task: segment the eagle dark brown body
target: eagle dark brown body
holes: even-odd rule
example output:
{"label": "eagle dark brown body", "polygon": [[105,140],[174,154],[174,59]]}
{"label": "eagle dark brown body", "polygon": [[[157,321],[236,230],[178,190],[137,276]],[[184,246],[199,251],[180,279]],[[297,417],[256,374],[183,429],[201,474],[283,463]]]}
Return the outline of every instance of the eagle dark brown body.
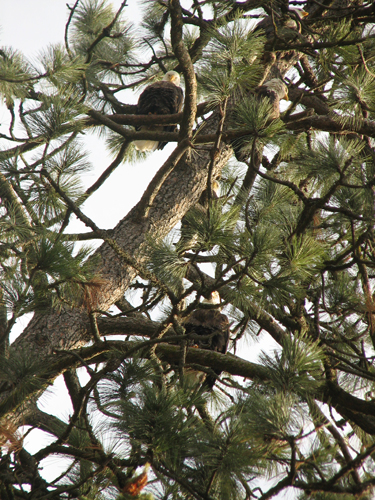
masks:
{"label": "eagle dark brown body", "polygon": [[[190,346],[195,346],[202,349],[205,349],[224,354],[226,354],[229,340],[229,322],[228,317],[216,309],[197,309],[186,319],[184,326],[187,334],[194,334],[202,337],[202,339],[195,339],[190,341]],[[212,388],[216,381],[216,377],[207,375],[205,383],[209,388]],[[222,370],[214,370],[218,377]]]}
{"label": "eagle dark brown body", "polygon": [[174,83],[166,81],[158,81],[148,86],[141,94],[138,101],[138,114],[158,114],[162,115],[169,114],[173,114],[181,111],[183,96],[183,92],[181,87],[177,87]]}
{"label": "eagle dark brown body", "polygon": [[[159,115],[174,114],[180,112],[182,108],[183,98],[183,91],[181,88],[171,81],[162,80],[154,83],[148,86],[142,93],[139,98],[138,103],[137,114],[142,115],[154,114]],[[177,130],[177,125],[168,125],[166,126],[160,126],[148,127],[147,130],[164,130],[164,131],[173,132]],[[153,149],[163,149],[167,142],[159,142],[157,146]],[[144,127],[140,127],[140,129],[146,130]]]}

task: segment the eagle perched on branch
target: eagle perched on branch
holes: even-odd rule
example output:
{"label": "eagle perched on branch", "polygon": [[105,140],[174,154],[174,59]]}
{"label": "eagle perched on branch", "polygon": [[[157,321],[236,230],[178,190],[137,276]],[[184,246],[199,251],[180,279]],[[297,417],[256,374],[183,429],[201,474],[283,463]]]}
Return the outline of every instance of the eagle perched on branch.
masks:
{"label": "eagle perched on branch", "polygon": [[[203,337],[199,339],[190,340],[190,346],[222,353],[224,355],[227,351],[229,339],[229,320],[227,316],[221,313],[221,308],[213,309],[200,308],[193,311],[185,321],[184,326],[186,334],[193,334]],[[217,377],[209,374],[202,380],[202,372],[196,373],[195,374],[199,381],[204,381],[205,385],[211,390],[214,385]],[[209,304],[220,304],[220,296],[218,292],[213,291],[210,299],[205,299],[202,303]],[[221,370],[214,370],[217,376],[221,375]]]}
{"label": "eagle perched on branch", "polygon": [[[151,114],[158,115],[165,115],[178,113],[182,110],[183,96],[183,91],[180,85],[180,75],[174,71],[168,71],[164,76],[162,81],[155,82],[147,87],[140,95],[137,106],[137,115],[147,115]],[[154,151],[157,149],[163,149],[167,142],[162,142],[150,140],[138,140],[133,142],[137,150],[142,151]],[[152,126],[141,126],[136,129],[140,131],[162,131],[175,132],[177,128],[176,125],[156,125]]]}
{"label": "eagle perched on branch", "polygon": [[272,106],[272,111],[269,118],[275,119],[280,116],[280,100],[284,99],[288,101],[288,89],[285,83],[281,79],[275,78],[268,81],[264,84],[256,88],[255,91],[256,98],[259,100],[266,98],[268,99]]}

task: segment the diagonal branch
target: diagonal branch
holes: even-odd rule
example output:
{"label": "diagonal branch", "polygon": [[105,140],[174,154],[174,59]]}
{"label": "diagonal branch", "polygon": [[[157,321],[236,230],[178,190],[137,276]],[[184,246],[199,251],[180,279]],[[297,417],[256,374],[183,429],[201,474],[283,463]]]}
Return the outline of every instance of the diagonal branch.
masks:
{"label": "diagonal branch", "polygon": [[183,114],[183,118],[180,129],[180,138],[191,138],[195,121],[197,102],[197,97],[196,95],[197,87],[194,68],[188,51],[184,44],[182,37],[183,27],[182,12],[179,0],[170,0],[171,25],[171,35],[172,47],[182,69],[184,75],[186,92]]}

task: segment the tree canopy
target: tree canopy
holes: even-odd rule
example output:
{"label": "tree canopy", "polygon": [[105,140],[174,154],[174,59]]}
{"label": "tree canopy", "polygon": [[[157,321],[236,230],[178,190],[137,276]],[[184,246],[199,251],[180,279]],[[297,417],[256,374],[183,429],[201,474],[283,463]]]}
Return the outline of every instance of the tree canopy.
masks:
{"label": "tree canopy", "polygon": [[[270,498],[331,499],[373,498],[375,481],[375,264],[375,6],[371,0],[190,0],[144,0],[142,24],[133,28],[125,0],[117,12],[108,0],[77,0],[67,7],[67,22],[61,45],[49,46],[35,63],[11,47],[0,47],[0,91],[9,121],[8,132],[0,134],[0,496],[1,500],[62,499],[266,500]],[[174,147],[135,206],[112,229],[103,229],[85,212],[85,202],[94,192],[98,194],[114,171],[131,162],[136,163],[142,177],[142,160],[150,154],[137,151],[132,141],[147,139],[173,143]],[[181,73],[185,99],[182,112],[163,116],[137,114],[137,106],[122,101],[121,90],[142,90],[171,70]],[[195,337],[184,325],[194,310],[219,307],[201,302],[217,291],[230,326],[229,353],[194,347]],[[87,189],[81,178],[90,167],[84,141],[92,130],[104,138],[113,160]],[[37,402],[58,376],[62,376],[73,406],[72,414],[65,421],[41,409]],[[50,436],[52,442],[33,453],[24,448],[22,433],[37,428]],[[66,465],[62,473],[49,480],[40,467],[53,456]],[[248,361],[243,347],[259,340],[265,351],[256,360]],[[190,376],[199,370],[216,382],[212,389]],[[22,333],[11,343],[16,321],[23,317],[30,318]],[[74,216],[87,226],[87,232],[72,233],[70,223]],[[177,125],[178,131],[165,131],[160,125]],[[281,94],[272,90],[272,82],[278,81]],[[103,201],[103,210],[111,211],[110,200]]]}

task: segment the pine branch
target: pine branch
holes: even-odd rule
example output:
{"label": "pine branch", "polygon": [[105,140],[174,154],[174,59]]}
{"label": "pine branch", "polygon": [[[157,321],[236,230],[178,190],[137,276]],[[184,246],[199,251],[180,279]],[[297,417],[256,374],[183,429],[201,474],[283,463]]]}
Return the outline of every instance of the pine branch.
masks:
{"label": "pine branch", "polygon": [[68,33],[69,27],[72,21],[75,11],[76,10],[80,0],[76,0],[76,1],[73,7],[70,7],[68,4],[67,6],[70,11],[68,19],[65,26],[65,33],[64,35],[65,47],[69,56],[71,60],[73,59],[73,55],[70,48],[69,44]]}
{"label": "pine branch", "polygon": [[186,138],[190,140],[192,136],[192,131],[195,121],[197,98],[196,94],[197,90],[197,87],[194,68],[188,52],[183,42],[182,37],[183,22],[182,19],[182,12],[179,0],[171,0],[169,5],[171,16],[171,37],[173,49],[181,67],[184,75],[185,84],[186,88],[184,104],[183,117],[180,127],[179,137],[182,139]]}
{"label": "pine branch", "polygon": [[146,190],[139,203],[138,208],[140,215],[147,217],[154,201],[161,187],[175,167],[178,162],[191,146],[189,139],[185,138],[180,142],[172,153],[156,174]]}
{"label": "pine branch", "polygon": [[[124,141],[116,158],[115,159],[100,176],[85,192],[84,196],[87,197],[89,196],[99,189],[114,171],[122,162],[126,151],[129,145],[130,141]],[[77,204],[80,205],[80,203]]]}
{"label": "pine branch", "polygon": [[343,38],[330,42],[308,42],[293,44],[293,43],[288,45],[284,43],[277,44],[275,47],[276,50],[300,50],[305,48],[312,49],[319,49],[335,47],[342,47],[360,44],[370,39],[375,38],[375,35],[369,35],[365,37],[355,38],[357,39],[346,40],[347,36],[346,34]]}
{"label": "pine branch", "polygon": [[119,17],[127,2],[127,0],[123,0],[120,6],[113,19],[107,26],[103,27],[101,32],[91,44],[87,49],[86,64],[92,60],[94,50],[101,40],[107,37],[112,37],[111,32]]}

